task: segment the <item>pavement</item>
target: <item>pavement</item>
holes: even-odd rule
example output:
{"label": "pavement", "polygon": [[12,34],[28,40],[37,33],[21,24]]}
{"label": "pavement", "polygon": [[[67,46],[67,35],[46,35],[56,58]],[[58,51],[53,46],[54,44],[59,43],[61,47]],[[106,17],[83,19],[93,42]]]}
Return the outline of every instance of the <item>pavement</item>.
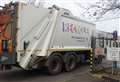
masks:
{"label": "pavement", "polygon": [[89,65],[79,65],[74,71],[70,72],[64,72],[64,70],[61,74],[55,75],[48,75],[46,71],[44,70],[37,70],[27,71],[20,69],[14,69],[10,71],[1,71],[0,74],[0,82],[104,82],[103,80],[92,77],[91,76],[89,72],[90,68],[89,70]]}

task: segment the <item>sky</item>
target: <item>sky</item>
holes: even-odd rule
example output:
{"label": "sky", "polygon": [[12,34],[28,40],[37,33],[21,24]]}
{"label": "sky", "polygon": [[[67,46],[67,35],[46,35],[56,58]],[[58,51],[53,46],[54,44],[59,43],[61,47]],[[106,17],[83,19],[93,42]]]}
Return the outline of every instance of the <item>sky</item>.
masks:
{"label": "sky", "polygon": [[[87,7],[88,5],[93,4],[97,1],[99,0],[46,0],[44,3],[44,0],[36,0],[36,2],[40,2],[39,1],[43,2],[45,7],[49,7],[55,4],[56,5],[63,8],[69,9],[73,14],[74,15],[81,19],[85,20],[89,20],[89,21],[91,20],[84,17],[81,15],[85,10],[81,7],[76,4],[81,4],[81,6]],[[107,20],[103,20],[98,22],[97,20],[97,22],[91,21],[94,22],[96,25],[96,29],[102,31],[113,32],[114,30],[118,30],[120,36],[120,24],[119,26],[120,22],[120,19],[111,19],[107,18]],[[0,5],[4,5],[4,4],[9,2],[12,0],[0,0]],[[23,1],[29,1],[27,0],[20,0]],[[21,1],[19,0],[13,0],[16,1]]]}

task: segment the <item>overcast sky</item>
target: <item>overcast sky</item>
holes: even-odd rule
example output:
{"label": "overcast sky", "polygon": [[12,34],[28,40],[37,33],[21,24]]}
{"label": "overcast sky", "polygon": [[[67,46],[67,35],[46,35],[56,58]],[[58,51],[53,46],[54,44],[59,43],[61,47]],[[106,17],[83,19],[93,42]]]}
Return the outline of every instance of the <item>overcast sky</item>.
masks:
{"label": "overcast sky", "polygon": [[[88,20],[88,19],[81,16],[81,15],[85,10],[77,5],[75,4],[78,3],[82,5],[80,6],[87,6],[91,4],[93,4],[97,1],[99,0],[46,0],[44,5],[45,7],[49,7],[53,5],[54,4],[58,5],[57,6],[65,8],[70,10],[73,14],[73,15],[77,16],[82,19],[87,20]],[[107,20],[103,20],[99,22],[95,22],[96,24],[96,28],[99,30],[103,31],[112,32],[114,30],[118,30],[120,32],[120,20],[118,19],[111,19],[107,18]],[[4,4],[9,2],[12,0],[0,0],[0,5],[4,5]],[[42,2],[45,0],[36,0],[37,2],[41,1]],[[27,1],[29,0],[22,0],[21,1]],[[20,1],[20,0],[18,0],[16,1]],[[16,0],[14,0],[15,2]],[[120,33],[118,34],[120,35]]]}

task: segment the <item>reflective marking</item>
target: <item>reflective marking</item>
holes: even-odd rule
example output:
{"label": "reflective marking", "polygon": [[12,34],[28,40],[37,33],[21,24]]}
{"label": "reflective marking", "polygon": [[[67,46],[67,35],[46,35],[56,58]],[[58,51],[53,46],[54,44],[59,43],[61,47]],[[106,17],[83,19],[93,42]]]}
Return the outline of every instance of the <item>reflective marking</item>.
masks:
{"label": "reflective marking", "polygon": [[93,60],[93,58],[90,58],[90,60]]}
{"label": "reflective marking", "polygon": [[94,55],[91,54],[90,56],[92,57]]}
{"label": "reflective marking", "polygon": [[90,64],[93,64],[93,62],[90,62]]}

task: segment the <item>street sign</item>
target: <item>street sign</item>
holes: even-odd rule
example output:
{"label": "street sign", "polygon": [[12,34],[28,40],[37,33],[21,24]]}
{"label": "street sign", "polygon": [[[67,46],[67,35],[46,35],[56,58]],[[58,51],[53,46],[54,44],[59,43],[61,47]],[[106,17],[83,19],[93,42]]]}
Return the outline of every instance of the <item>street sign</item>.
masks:
{"label": "street sign", "polygon": [[117,30],[116,32],[115,30],[113,33],[113,39],[117,40],[118,34]]}
{"label": "street sign", "polygon": [[95,48],[95,56],[104,55],[104,48]]}
{"label": "street sign", "polygon": [[120,61],[120,48],[107,48],[107,60],[114,61]]}

